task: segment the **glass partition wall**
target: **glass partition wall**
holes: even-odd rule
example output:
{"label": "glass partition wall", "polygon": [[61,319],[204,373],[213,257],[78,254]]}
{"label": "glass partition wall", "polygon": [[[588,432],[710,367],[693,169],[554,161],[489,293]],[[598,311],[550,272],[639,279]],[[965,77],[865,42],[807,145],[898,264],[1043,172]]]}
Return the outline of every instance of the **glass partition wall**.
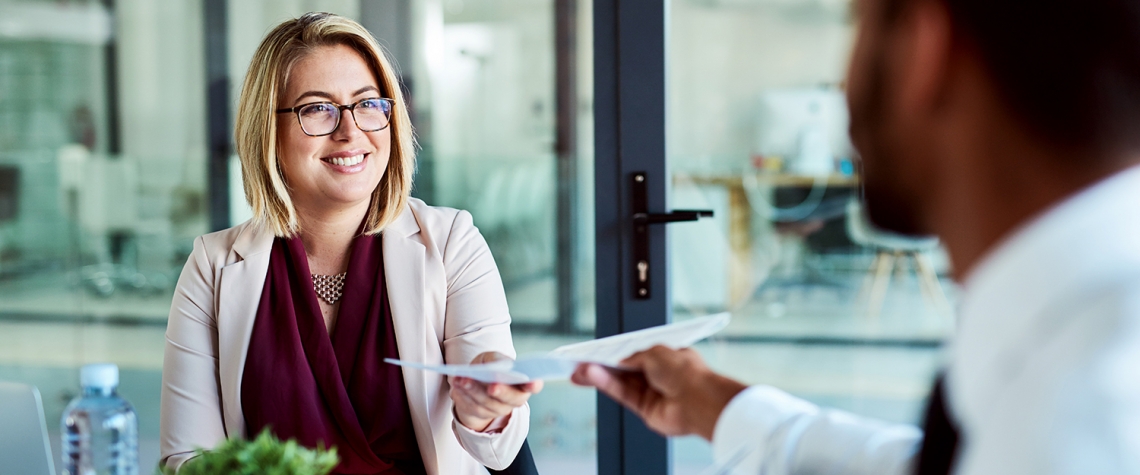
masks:
{"label": "glass partition wall", "polygon": [[[158,458],[158,408],[165,326],[174,284],[196,236],[249,218],[235,156],[219,175],[210,175],[210,128],[216,126],[207,65],[221,57],[229,88],[224,114],[231,122],[245,71],[256,46],[274,24],[309,11],[329,11],[353,18],[371,30],[398,65],[421,147],[414,195],[432,204],[468,209],[487,240],[502,273],[514,322],[515,345],[520,355],[543,352],[568,342],[591,338],[594,322],[593,277],[590,1],[553,0],[257,0],[156,2],[135,0],[57,2],[0,0],[0,227],[0,380],[27,382],[40,388],[58,455],[58,420],[64,404],[78,391],[78,367],[85,363],[109,361],[122,367],[122,392],[139,411],[142,471],[149,472]],[[594,472],[596,444],[593,392],[555,381],[533,403],[530,443],[543,474]],[[229,215],[219,223],[211,212],[220,209]]]}
{"label": "glass partition wall", "polygon": [[[675,321],[719,311],[732,312],[732,324],[718,336],[698,347],[713,368],[749,383],[771,384],[816,403],[897,422],[918,422],[940,355],[938,347],[953,327],[950,308],[954,293],[945,258],[936,240],[891,241],[867,225],[857,204],[859,180],[848,135],[843,80],[855,29],[848,0],[741,1],[729,0],[672,0],[668,3],[667,70],[667,183],[671,208],[715,210],[715,218],[670,227],[671,305]],[[675,440],[672,455],[674,474],[698,473],[712,461],[708,445],[694,437]]]}
{"label": "glass partition wall", "polygon": [[[898,421],[915,421],[951,320],[954,290],[936,240],[899,244],[884,239],[863,221],[856,201],[859,179],[846,133],[843,73],[854,30],[849,0],[670,0],[665,15],[641,15],[646,5],[606,0],[194,0],[182,2],[0,0],[0,215],[0,379],[35,383],[43,393],[50,428],[77,387],[79,365],[105,360],[121,365],[123,394],[139,409],[143,469],[157,462],[158,402],[165,323],[175,281],[196,236],[248,218],[235,156],[216,161],[211,129],[220,113],[207,79],[220,72],[229,82],[221,118],[231,117],[248,60],[264,34],[279,21],[315,10],[335,12],[360,21],[376,35],[398,65],[421,147],[414,194],[431,204],[469,209],[491,248],[503,275],[520,355],[539,353],[562,344],[660,323],[670,309],[676,321],[722,310],[733,313],[732,326],[699,348],[714,368],[751,383],[770,383],[819,403]],[[634,473],[669,453],[675,473],[697,473],[710,462],[708,446],[692,438],[657,444],[612,406],[599,422],[594,392],[553,381],[533,403],[531,441],[542,474],[595,473],[601,434],[605,473]],[[669,283],[668,302],[648,304],[627,295],[634,277],[623,239],[628,230],[625,179],[629,170],[648,170],[651,193],[666,190],[668,208],[713,209],[714,219],[670,226],[670,249],[652,248],[654,281]],[[663,159],[644,157],[660,138]],[[644,53],[663,54],[661,71]],[[607,155],[595,164],[595,149]]]}
{"label": "glass partition wall", "polygon": [[140,414],[142,461],[150,466],[157,460],[158,402],[165,325],[174,283],[196,236],[206,232],[205,117],[205,84],[201,14],[199,2],[4,1],[0,1],[0,16],[4,22],[0,43],[0,379],[33,383],[41,389],[51,433],[57,433],[61,409],[78,390],[78,366],[106,360],[121,365],[121,392],[134,403]]}

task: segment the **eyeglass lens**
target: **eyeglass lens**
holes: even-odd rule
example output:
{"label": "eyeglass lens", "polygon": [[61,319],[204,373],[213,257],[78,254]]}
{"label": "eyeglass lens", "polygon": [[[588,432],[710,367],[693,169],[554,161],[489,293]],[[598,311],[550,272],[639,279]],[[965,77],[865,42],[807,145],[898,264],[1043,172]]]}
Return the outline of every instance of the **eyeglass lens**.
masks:
{"label": "eyeglass lens", "polygon": [[[341,109],[335,104],[327,102],[306,105],[297,111],[302,128],[307,134],[315,136],[331,134],[337,127],[341,116]],[[382,99],[367,99],[354,104],[351,109],[356,125],[361,130],[367,132],[379,131],[388,125],[391,110],[391,103]]]}

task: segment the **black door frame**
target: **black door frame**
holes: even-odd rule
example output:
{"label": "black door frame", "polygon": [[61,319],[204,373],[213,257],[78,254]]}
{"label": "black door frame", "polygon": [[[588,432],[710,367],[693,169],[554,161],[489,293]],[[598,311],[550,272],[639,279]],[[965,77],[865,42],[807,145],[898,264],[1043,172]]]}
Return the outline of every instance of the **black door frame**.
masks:
{"label": "black door frame", "polygon": [[[667,323],[671,320],[668,289],[667,234],[664,226],[649,226],[649,280],[655,284],[649,299],[634,298],[634,280],[637,274],[632,258],[631,181],[634,172],[647,172],[648,208],[651,212],[665,212],[667,207],[665,124],[666,102],[666,1],[594,0],[594,59],[596,274],[597,310],[596,337],[604,337]],[[599,393],[598,400],[598,475],[668,475],[671,471],[671,445],[667,439],[652,432],[635,416]]]}

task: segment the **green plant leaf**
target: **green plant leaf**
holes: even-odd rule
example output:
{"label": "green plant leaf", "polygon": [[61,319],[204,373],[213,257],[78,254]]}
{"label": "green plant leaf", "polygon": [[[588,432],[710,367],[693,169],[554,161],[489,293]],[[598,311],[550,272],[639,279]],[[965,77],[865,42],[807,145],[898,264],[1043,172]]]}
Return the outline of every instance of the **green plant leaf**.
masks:
{"label": "green plant leaf", "polygon": [[[303,447],[294,440],[281,441],[265,429],[253,441],[235,438],[227,440],[212,450],[196,449],[196,456],[183,465],[177,475],[326,475],[334,469],[339,462],[335,447],[326,450],[322,447],[311,449]],[[175,475],[174,470],[163,468],[157,472],[163,475]]]}

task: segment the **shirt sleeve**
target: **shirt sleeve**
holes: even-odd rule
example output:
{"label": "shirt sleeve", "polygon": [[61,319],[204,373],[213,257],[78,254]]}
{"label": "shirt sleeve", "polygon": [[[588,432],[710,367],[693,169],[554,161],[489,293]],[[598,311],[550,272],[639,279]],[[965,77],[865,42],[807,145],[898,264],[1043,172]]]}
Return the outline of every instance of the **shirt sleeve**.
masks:
{"label": "shirt sleeve", "polygon": [[[466,364],[482,352],[495,351],[511,358],[516,356],[510,332],[511,320],[501,279],[487,244],[473,223],[470,213],[461,210],[456,216],[444,251],[444,265],[447,275],[446,323],[443,345],[446,362]],[[493,422],[488,432],[475,432],[453,419],[452,426],[460,445],[479,462],[493,470],[503,470],[512,462],[519,452],[529,430],[530,410],[528,404],[523,404],[506,417]]]}
{"label": "shirt sleeve", "polygon": [[851,475],[908,475],[912,473],[922,438],[922,432],[914,426],[890,424],[871,420],[840,411],[823,409],[770,386],[754,386],[738,394],[723,411],[715,428],[712,443],[715,462],[720,466],[733,469],[725,473],[744,474],[788,475],[824,473],[841,473]]}
{"label": "shirt sleeve", "polygon": [[179,278],[168,319],[164,354],[160,403],[160,463],[168,468],[177,469],[195,454],[195,448],[211,448],[226,438],[218,379],[218,332],[213,302],[214,290],[213,272],[203,239],[199,237],[194,243],[194,249]]}

